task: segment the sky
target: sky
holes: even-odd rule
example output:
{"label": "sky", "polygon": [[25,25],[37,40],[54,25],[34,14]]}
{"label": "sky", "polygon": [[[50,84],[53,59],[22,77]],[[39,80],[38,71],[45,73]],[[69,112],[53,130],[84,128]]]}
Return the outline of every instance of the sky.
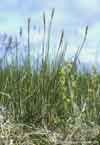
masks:
{"label": "sky", "polygon": [[29,17],[31,17],[33,30],[32,31],[32,40],[35,46],[39,46],[43,38],[42,21],[42,15],[44,11],[46,13],[46,17],[47,23],[48,23],[50,16],[50,15],[52,8],[55,8],[55,14],[53,22],[52,40],[51,40],[53,44],[52,47],[56,48],[58,43],[57,44],[60,34],[60,33],[64,28],[65,35],[64,39],[68,44],[67,52],[66,57],[70,57],[74,55],[78,47],[80,47],[82,40],[84,36],[85,27],[88,25],[89,28],[88,33],[87,39],[83,49],[81,52],[80,57],[80,61],[84,63],[90,62],[93,63],[99,63],[100,61],[100,6],[100,0],[0,0],[0,32],[4,32],[18,34],[20,26],[22,26],[24,30],[24,36],[26,35],[27,19]]}

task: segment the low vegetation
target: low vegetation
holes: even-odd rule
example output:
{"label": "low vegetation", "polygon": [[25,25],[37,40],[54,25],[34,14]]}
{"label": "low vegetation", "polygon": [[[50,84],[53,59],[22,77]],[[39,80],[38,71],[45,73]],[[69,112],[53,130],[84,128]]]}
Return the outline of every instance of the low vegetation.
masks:
{"label": "low vegetation", "polygon": [[[64,32],[62,32],[60,37],[59,46],[57,50],[56,57],[51,60],[49,54],[50,48],[50,44],[51,30],[54,13],[54,9],[53,8],[51,15],[50,23],[48,29],[47,45],[45,45],[46,33],[46,21],[45,12],[43,15],[44,39],[42,45],[42,55],[40,64],[37,63],[37,67],[35,69],[31,67],[30,46],[30,19],[28,19],[28,43],[27,47],[28,49],[28,53],[25,61],[21,65],[17,54],[18,50],[18,46],[17,39],[14,43],[11,38],[10,37],[9,42],[6,47],[7,50],[4,56],[0,61],[0,103],[1,107],[0,120],[0,145],[55,145],[59,144],[64,145],[64,144],[68,145],[73,144],[82,145],[89,144],[100,145],[100,74],[96,72],[96,68],[94,65],[91,73],[78,71],[76,63],[81,50],[83,48],[87,35],[88,27],[86,27],[85,33],[82,45],[77,51],[75,55],[74,61],[71,62],[65,61],[64,57],[66,50],[66,45],[64,42]],[[16,50],[15,59],[12,59],[10,65],[7,61],[8,48],[11,48],[11,45]],[[22,35],[21,31],[19,35]]]}

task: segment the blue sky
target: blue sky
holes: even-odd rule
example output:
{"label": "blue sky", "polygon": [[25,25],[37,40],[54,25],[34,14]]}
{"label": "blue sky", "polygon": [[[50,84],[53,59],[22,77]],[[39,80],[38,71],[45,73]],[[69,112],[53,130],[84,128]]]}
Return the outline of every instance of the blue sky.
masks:
{"label": "blue sky", "polygon": [[[36,30],[34,30],[33,28],[32,35],[32,40],[34,44],[38,46],[43,37],[43,34],[41,29],[42,27],[42,12],[45,11],[46,13],[47,21],[48,21],[50,14],[51,9],[55,7],[55,15],[53,23],[54,23],[53,28],[53,39],[55,40],[54,44],[54,48],[56,45],[56,40],[58,43],[58,37],[60,33],[59,33],[63,28],[65,32],[65,41],[67,41],[69,45],[68,48],[67,55],[68,57],[73,55],[77,49],[81,44],[84,33],[85,27],[87,24],[89,27],[88,37],[85,45],[82,51],[80,56],[80,60],[83,62],[90,62],[92,63],[96,61],[96,62],[100,62],[100,42],[99,44],[100,38],[100,0],[0,0],[0,31],[3,32],[13,33],[17,34],[21,25],[24,29],[25,29],[27,25],[27,17],[31,17],[33,26],[36,25]],[[40,28],[40,32],[36,31]],[[23,33],[26,34],[26,32]]]}

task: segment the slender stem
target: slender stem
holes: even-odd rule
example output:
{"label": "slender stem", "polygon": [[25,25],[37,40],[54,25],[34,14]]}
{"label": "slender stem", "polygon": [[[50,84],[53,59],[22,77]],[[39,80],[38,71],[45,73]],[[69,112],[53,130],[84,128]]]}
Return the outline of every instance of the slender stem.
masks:
{"label": "slender stem", "polygon": [[30,65],[30,24],[31,20],[32,19],[28,18],[28,65]]}

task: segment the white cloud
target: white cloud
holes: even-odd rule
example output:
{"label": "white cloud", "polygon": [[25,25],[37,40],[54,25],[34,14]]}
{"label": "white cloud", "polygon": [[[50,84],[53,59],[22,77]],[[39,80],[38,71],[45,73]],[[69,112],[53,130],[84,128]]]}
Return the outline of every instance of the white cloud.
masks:
{"label": "white cloud", "polygon": [[84,19],[92,17],[92,19],[94,15],[100,14],[100,7],[99,9],[100,1],[98,0],[76,0],[73,2],[76,8],[76,15],[78,12],[78,16],[79,15],[83,18],[84,16]]}
{"label": "white cloud", "polygon": [[96,41],[94,40],[99,40],[100,34],[100,22],[97,22],[89,28],[89,31],[88,36],[90,39]]}
{"label": "white cloud", "polygon": [[[86,63],[90,62],[93,63],[97,60],[96,53],[97,53],[95,48],[83,48],[81,52],[80,53],[79,58],[82,63]],[[71,48],[69,45],[66,53],[66,57],[70,59],[73,59],[77,51],[77,47],[72,46]]]}
{"label": "white cloud", "polygon": [[96,50],[94,49],[89,49],[85,48],[81,53],[79,57],[81,62],[85,62],[86,63],[91,62],[92,63],[96,61]]}
{"label": "white cloud", "polygon": [[60,9],[64,9],[65,5],[65,0],[59,0],[59,3],[58,0],[44,0],[44,6],[47,8],[53,8]]}
{"label": "white cloud", "polygon": [[43,37],[43,32],[39,32],[41,33],[34,31],[36,32],[32,32],[31,35],[31,41],[33,41],[35,43],[40,43],[38,42],[42,41]]}
{"label": "white cloud", "polygon": [[[30,42],[33,44],[38,44],[42,41],[43,37],[43,32],[41,31],[42,32],[35,31],[31,31],[30,36]],[[23,36],[24,41],[28,40],[27,39],[27,31],[24,31]]]}
{"label": "white cloud", "polygon": [[99,4],[100,4],[99,0],[78,0],[78,2],[80,6],[82,9],[94,12],[97,12],[99,9]]}

